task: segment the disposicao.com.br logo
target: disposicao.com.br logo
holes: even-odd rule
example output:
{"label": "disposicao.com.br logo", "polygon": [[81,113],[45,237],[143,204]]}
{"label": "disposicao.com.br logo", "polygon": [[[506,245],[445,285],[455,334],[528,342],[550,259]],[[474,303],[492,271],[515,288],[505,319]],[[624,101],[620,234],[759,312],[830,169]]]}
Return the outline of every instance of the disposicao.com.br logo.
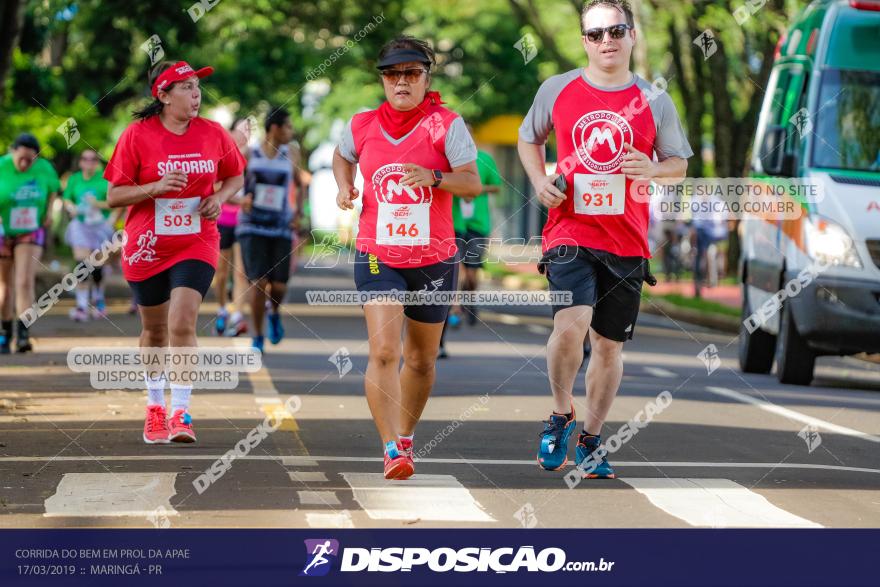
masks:
{"label": "disposicao.com.br logo", "polygon": [[339,552],[339,544],[337,540],[331,539],[305,539],[305,544],[307,555],[307,562],[299,576],[324,576],[328,573]]}
{"label": "disposicao.com.br logo", "polygon": [[[414,567],[424,567],[433,572],[483,572],[506,573],[522,571],[541,572],[571,571],[592,572],[610,572],[615,563],[602,558],[598,561],[567,561],[565,551],[560,548],[550,547],[536,552],[534,546],[522,546],[517,548],[507,547],[494,548],[478,547],[467,547],[458,549],[446,547],[432,549],[417,547],[405,547],[371,548],[349,547],[343,549],[339,570],[343,572],[411,572]],[[331,556],[334,560],[339,552],[338,542],[330,539],[305,540],[308,558],[301,576],[326,575],[332,565]]]}

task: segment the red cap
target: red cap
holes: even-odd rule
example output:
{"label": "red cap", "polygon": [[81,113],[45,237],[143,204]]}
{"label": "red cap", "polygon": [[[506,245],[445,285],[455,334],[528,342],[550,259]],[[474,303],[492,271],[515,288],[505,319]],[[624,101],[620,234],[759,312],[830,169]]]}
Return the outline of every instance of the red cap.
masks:
{"label": "red cap", "polygon": [[207,77],[214,72],[214,68],[209,66],[194,70],[186,61],[179,61],[167,69],[158,77],[153,85],[151,93],[153,97],[158,97],[159,90],[163,89],[172,83],[184,80],[194,76],[201,78]]}

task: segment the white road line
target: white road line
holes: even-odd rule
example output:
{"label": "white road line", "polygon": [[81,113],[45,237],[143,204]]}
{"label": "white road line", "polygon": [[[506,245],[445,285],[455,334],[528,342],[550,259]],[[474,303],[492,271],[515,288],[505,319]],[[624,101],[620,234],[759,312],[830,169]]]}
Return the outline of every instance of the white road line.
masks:
{"label": "white road line", "polygon": [[318,512],[306,512],[306,521],[309,526],[315,528],[331,528],[335,529],[348,528],[355,528],[350,512],[345,511],[332,513]]}
{"label": "white road line", "polygon": [[418,474],[403,482],[386,480],[381,473],[341,473],[353,490],[354,498],[372,520],[409,520],[467,522],[496,522],[494,518],[488,515],[467,489],[451,475],[434,475]]}
{"label": "white road line", "polygon": [[654,377],[663,378],[673,378],[678,375],[674,372],[663,368],[646,366],[642,368],[650,375]]}
{"label": "white road line", "polygon": [[[615,461],[614,468],[732,468],[755,469],[796,469],[880,474],[880,469],[809,463],[733,462],[636,461]],[[225,455],[178,455],[168,454],[152,456],[145,455],[71,456],[0,457],[0,462],[43,462],[47,461],[70,462],[159,461],[216,461]],[[251,455],[237,456],[235,460],[270,461],[281,461],[285,465],[304,466],[308,464],[320,462],[383,462],[383,458],[377,457],[323,456],[312,455],[300,457],[292,456],[280,457],[268,455]],[[498,460],[486,459],[426,458],[417,460],[419,463],[440,464],[503,466],[521,466],[536,467],[535,460]]]}
{"label": "white road line", "polygon": [[65,473],[56,489],[56,493],[45,500],[45,516],[132,516],[147,517],[153,515],[178,515],[170,503],[170,498],[176,494],[175,485],[176,473]]}
{"label": "white road line", "polygon": [[286,456],[281,458],[282,466],[296,466],[300,467],[305,466],[316,467],[318,466],[318,462],[308,457],[304,456]]}
{"label": "white road line", "polygon": [[305,490],[297,492],[300,505],[308,505],[329,506],[340,505],[340,501],[334,491],[308,491]]}
{"label": "white road line", "polygon": [[823,429],[830,432],[862,439],[880,444],[880,437],[839,425],[795,411],[737,391],[727,388],[711,386],[706,386],[707,391],[741,402],[750,404],[768,412],[776,414],[786,418]]}
{"label": "white road line", "polygon": [[683,520],[693,526],[720,528],[734,527],[767,528],[821,528],[821,525],[786,511],[773,505],[763,496],[729,479],[657,478],[631,478],[621,477],[623,481],[648,498],[652,504],[669,514]]}
{"label": "white road line", "polygon": [[538,325],[534,324],[529,324],[525,327],[529,332],[540,335],[546,335],[552,332],[552,329],[545,326]]}

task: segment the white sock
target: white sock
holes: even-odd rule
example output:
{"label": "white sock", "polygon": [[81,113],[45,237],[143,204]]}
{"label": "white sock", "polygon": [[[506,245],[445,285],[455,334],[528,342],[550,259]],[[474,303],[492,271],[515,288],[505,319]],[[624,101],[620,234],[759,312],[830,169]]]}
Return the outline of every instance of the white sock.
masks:
{"label": "white sock", "polygon": [[77,308],[82,309],[87,309],[89,304],[89,292],[88,288],[77,287],[75,291],[76,303]]}
{"label": "white sock", "polygon": [[181,385],[173,383],[171,385],[171,412],[172,414],[179,409],[188,410],[192,389],[192,385]]}
{"label": "white sock", "polygon": [[155,378],[151,377],[145,373],[144,376],[148,394],[147,406],[158,406],[165,407],[165,387],[166,379],[164,373]]}
{"label": "white sock", "polygon": [[236,310],[231,315],[231,321],[234,323],[241,321],[243,319],[243,315],[240,311]]}

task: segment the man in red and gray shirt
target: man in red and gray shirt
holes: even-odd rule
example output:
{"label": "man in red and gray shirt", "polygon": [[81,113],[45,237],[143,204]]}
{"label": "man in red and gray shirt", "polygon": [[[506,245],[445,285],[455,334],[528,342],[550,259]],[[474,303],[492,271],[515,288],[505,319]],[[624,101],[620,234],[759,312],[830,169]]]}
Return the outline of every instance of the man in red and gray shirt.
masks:
{"label": "man in red and gray shirt", "polygon": [[[548,370],[555,406],[541,436],[537,462],[547,470],[561,469],[567,462],[568,441],[576,426],[572,390],[583,356],[583,340],[589,331],[592,353],[586,376],[586,415],[576,450],[577,465],[586,478],[614,478],[614,472],[600,446],[600,431],[622,380],[622,343],[631,338],[638,313],[642,283],[647,275],[649,200],[630,189],[635,179],[667,181],[686,176],[687,158],[693,155],[663,80],[651,84],[629,71],[630,58],[636,39],[631,9],[625,0],[593,0],[585,5],[581,15],[582,43],[589,60],[587,67],[552,77],[543,83],[519,131],[518,153],[541,203],[550,209],[543,233],[543,256],[540,267],[548,276],[551,292],[572,292],[571,304],[554,306],[554,328],[548,342]],[[546,176],[544,146],[551,132],[555,131],[558,155],[557,173]]]}

